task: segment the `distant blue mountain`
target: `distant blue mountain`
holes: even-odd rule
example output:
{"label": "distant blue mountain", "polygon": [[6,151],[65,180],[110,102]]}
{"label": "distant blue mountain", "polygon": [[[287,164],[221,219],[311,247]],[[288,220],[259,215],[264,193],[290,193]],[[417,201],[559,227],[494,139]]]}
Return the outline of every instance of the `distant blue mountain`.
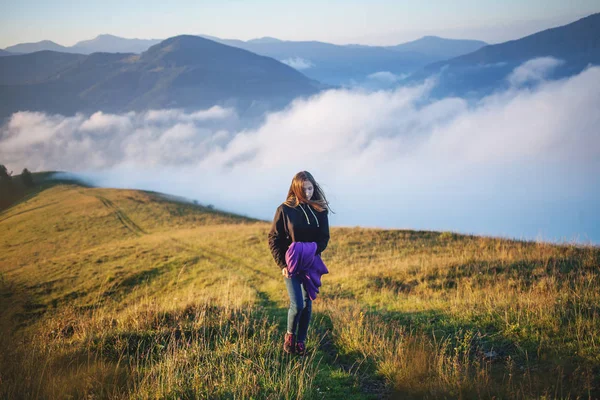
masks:
{"label": "distant blue mountain", "polygon": [[161,42],[163,39],[127,39],[112,35],[102,34],[91,40],[81,41],[70,48],[75,52],[83,54],[90,54],[96,52],[125,53],[142,53],[152,46]]}
{"label": "distant blue mountain", "polygon": [[19,44],[5,48],[5,52],[6,51],[13,53],[21,54],[30,53],[47,50],[52,51],[71,53],[76,52],[67,47],[63,46],[49,40],[44,40],[39,42],[33,43],[25,43]]}
{"label": "distant blue mountain", "polygon": [[270,37],[264,37],[262,38],[252,39],[247,41],[247,43],[255,44],[274,43],[278,43],[283,41],[281,40],[276,38]]}
{"label": "distant blue mountain", "polygon": [[417,40],[394,46],[388,46],[387,48],[395,51],[404,52],[414,52],[426,55],[442,60],[448,59],[473,52],[487,45],[487,43],[482,41],[474,40],[448,39],[435,36],[426,36]]}
{"label": "distant blue mountain", "polygon": [[4,50],[18,54],[24,54],[47,50],[66,53],[89,54],[96,52],[125,53],[141,53],[145,51],[150,47],[162,41],[162,39],[130,39],[106,34],[97,36],[95,39],[81,41],[72,46],[63,46],[49,40],[45,40],[34,43],[24,43],[8,47]]}

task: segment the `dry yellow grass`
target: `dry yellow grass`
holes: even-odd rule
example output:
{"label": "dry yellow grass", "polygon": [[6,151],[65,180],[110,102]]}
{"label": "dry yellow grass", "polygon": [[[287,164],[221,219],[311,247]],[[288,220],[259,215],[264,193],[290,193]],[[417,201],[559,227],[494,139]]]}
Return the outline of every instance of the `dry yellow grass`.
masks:
{"label": "dry yellow grass", "polygon": [[222,213],[199,206],[168,201],[153,193],[56,185],[0,213],[0,292],[2,333],[0,359],[0,396],[32,398],[81,397],[118,398],[380,398],[591,398],[600,397],[600,308],[600,249],[569,245],[561,246],[431,232],[333,227],[331,242],[323,257],[330,271],[314,307],[309,342],[310,356],[301,360],[287,357],[280,350],[287,305],[285,286],[267,248],[268,223]]}

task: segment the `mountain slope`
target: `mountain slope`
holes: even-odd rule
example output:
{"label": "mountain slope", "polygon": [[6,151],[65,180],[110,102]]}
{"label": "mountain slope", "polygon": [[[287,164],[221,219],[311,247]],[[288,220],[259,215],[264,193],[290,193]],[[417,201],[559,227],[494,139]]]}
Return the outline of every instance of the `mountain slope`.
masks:
{"label": "mountain slope", "polygon": [[488,64],[502,62],[522,62],[537,57],[549,56],[569,61],[579,61],[583,59],[597,64],[600,60],[600,12],[581,19],[567,25],[562,26],[542,31],[520,39],[494,45],[490,45],[472,53],[463,55],[449,61],[448,65],[475,64]]}
{"label": "mountain slope", "polygon": [[452,95],[459,96],[482,96],[496,90],[506,88],[509,84],[507,77],[517,67],[524,62],[541,57],[553,57],[560,61],[549,73],[548,78],[559,78],[573,75],[578,73],[588,66],[600,64],[600,12],[566,25],[542,31],[520,39],[499,44],[486,46],[474,52],[451,59],[431,64],[411,76],[413,81],[422,80],[432,75],[439,75],[439,83],[433,94],[440,97]]}
{"label": "mountain slope", "polygon": [[64,53],[49,51],[41,51],[39,52],[8,57],[3,58],[0,63],[0,85],[14,85],[19,84],[34,83],[46,80],[73,64],[86,58],[86,55]]}

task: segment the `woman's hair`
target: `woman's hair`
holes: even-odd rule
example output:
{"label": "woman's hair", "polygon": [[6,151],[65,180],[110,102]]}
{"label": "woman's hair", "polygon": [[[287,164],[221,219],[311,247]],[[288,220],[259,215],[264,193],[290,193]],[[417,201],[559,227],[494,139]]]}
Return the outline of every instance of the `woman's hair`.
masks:
{"label": "woman's hair", "polygon": [[[291,207],[297,207],[300,203],[309,204],[319,211],[329,210],[329,204],[325,196],[323,191],[317,183],[312,175],[307,171],[300,171],[293,178],[286,199],[285,204]],[[306,181],[310,181],[314,189],[311,200],[307,199],[304,191],[303,184]]]}

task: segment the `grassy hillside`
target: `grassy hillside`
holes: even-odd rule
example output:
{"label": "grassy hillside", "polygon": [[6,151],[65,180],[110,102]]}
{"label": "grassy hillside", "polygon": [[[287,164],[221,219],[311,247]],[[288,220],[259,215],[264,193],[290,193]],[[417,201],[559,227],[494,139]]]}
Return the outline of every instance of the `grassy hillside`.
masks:
{"label": "grassy hillside", "polygon": [[166,200],[156,194],[137,191],[100,189],[63,184],[41,189],[0,213],[0,398],[316,398],[595,398],[600,397],[600,276],[600,249],[541,244],[431,232],[333,228],[330,245],[323,255],[330,272],[313,307],[313,319],[309,333],[309,355],[302,359],[283,354],[281,347],[288,301],[281,275],[267,248],[268,223]]}

